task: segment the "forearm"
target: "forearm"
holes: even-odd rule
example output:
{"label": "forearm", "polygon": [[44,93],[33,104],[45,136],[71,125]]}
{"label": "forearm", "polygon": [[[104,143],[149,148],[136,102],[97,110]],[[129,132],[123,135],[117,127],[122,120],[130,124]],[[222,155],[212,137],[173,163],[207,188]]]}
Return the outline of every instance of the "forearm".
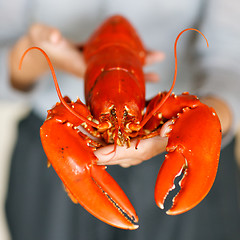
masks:
{"label": "forearm", "polygon": [[[239,103],[240,73],[238,64],[240,60],[240,51],[237,47],[240,35],[238,22],[239,18],[239,12],[240,2],[237,0],[230,1],[220,0],[211,0],[207,2],[207,8],[201,23],[201,31],[205,34],[209,41],[209,48],[206,48],[200,37],[196,44],[196,56],[198,56],[195,69],[197,78],[196,79],[198,88],[196,92],[198,96],[202,96],[204,102],[214,108],[219,116],[221,122],[224,138],[230,140],[236,132],[237,125],[240,120]],[[212,96],[208,98],[204,100],[205,96]],[[217,99],[213,99],[215,95]]]}
{"label": "forearm", "polygon": [[43,56],[39,53],[38,52],[30,53],[24,58],[24,62],[21,71],[19,69],[19,65],[22,54],[23,55],[24,51],[30,47],[31,47],[31,41],[30,41],[28,36],[24,36],[14,45],[9,54],[9,67],[10,73],[9,75],[10,79],[9,79],[12,86],[13,87],[18,90],[25,91],[26,91],[30,90],[38,78],[47,70],[47,65],[45,60],[44,62]]}
{"label": "forearm", "polygon": [[77,76],[82,77],[85,71],[85,64],[84,59],[81,53],[76,46],[62,36],[60,32],[56,29],[45,25],[39,24],[33,24],[26,35],[19,39],[10,52],[9,58],[10,76],[10,81],[13,87],[19,90],[26,91],[30,89],[38,80],[40,76],[46,72],[49,68],[46,60],[42,53],[38,51],[30,52],[25,56],[21,71],[19,71],[18,67],[22,56],[24,52],[30,47],[36,46],[42,48],[46,52],[52,63],[55,69],[59,69],[63,71]]}
{"label": "forearm", "polygon": [[201,102],[209,106],[210,107],[214,108],[219,118],[221,124],[222,130],[222,134],[224,135],[230,130],[232,123],[232,112],[230,109],[230,108],[226,102],[219,98],[215,96],[211,95],[200,98]]}

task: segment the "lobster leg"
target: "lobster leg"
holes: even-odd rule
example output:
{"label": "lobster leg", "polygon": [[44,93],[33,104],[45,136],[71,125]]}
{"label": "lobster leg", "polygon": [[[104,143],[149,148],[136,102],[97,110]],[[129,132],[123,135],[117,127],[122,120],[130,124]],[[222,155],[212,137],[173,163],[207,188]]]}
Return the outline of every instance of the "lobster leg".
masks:
{"label": "lobster leg", "polygon": [[[217,115],[213,109],[201,103],[195,96],[185,94],[178,96],[172,95],[165,103],[164,108],[160,111],[163,118],[168,120],[172,114],[173,120],[173,125],[171,125],[171,130],[168,134],[168,144],[166,149],[168,153],[158,175],[155,190],[155,201],[160,208],[164,208],[164,201],[170,190],[175,189],[174,181],[177,176],[183,174],[180,184],[181,190],[173,200],[173,205],[171,209],[167,211],[167,214],[174,215],[188,211],[195,206],[207,195],[213,184],[217,172],[220,149],[221,141],[221,127]],[[182,108],[181,112],[178,108]],[[155,97],[154,101],[157,101]]]}
{"label": "lobster leg", "polygon": [[[96,217],[105,222],[113,226],[125,229],[135,229],[139,226],[136,224],[138,218],[132,205],[123,191],[117,183],[105,170],[106,166],[100,166],[96,165],[97,159],[94,154],[95,147],[91,147],[88,143],[82,136],[83,134],[79,134],[79,129],[67,120],[66,113],[72,118],[71,122],[80,121],[66,110],[65,115],[63,111],[65,108],[59,103],[50,111],[47,119],[44,123],[40,130],[40,134],[43,147],[49,161],[64,184],[71,197],[80,204],[88,211]],[[75,104],[74,105],[75,112],[80,109],[88,114],[88,109],[81,103]]]}

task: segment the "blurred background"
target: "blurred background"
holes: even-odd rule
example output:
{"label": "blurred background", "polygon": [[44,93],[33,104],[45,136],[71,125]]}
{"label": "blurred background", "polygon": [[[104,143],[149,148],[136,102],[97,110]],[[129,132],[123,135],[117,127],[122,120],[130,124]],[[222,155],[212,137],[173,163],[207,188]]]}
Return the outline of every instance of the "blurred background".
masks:
{"label": "blurred background", "polygon": [[[240,48],[239,44],[240,34],[240,0],[184,0],[180,1],[144,0],[115,1],[107,0],[90,0],[86,1],[56,0],[12,0],[8,1],[0,1],[0,208],[0,239],[36,240],[41,239],[145,239],[151,235],[153,239],[240,239],[240,99],[239,95],[240,85]],[[110,172],[130,198],[139,214],[140,228],[134,232],[119,230],[108,226],[88,214],[81,206],[72,204],[63,189],[60,181],[52,169],[47,169],[47,160],[41,146],[39,136],[39,128],[46,117],[47,111],[58,101],[51,75],[42,57],[37,63],[32,56],[32,63],[40,71],[34,69],[32,75],[24,79],[16,70],[22,54],[27,47],[36,46],[49,50],[63,94],[67,95],[75,101],[78,96],[84,102],[83,72],[73,65],[82,60],[72,52],[72,45],[84,43],[101,22],[108,17],[116,13],[125,15],[137,30],[145,45],[151,50],[162,51],[165,55],[164,61],[145,67],[146,72],[155,72],[160,75],[160,81],[156,83],[147,83],[146,98],[151,98],[160,91],[169,89],[172,82],[174,67],[173,47],[176,36],[182,30],[189,27],[195,27],[202,31],[208,39],[211,48],[207,49],[204,40],[195,33],[187,33],[181,37],[178,46],[179,65],[177,82],[174,91],[179,94],[185,90],[202,97],[211,95],[220,98],[228,108],[225,112],[225,105],[217,104],[227,125],[223,138],[219,169],[215,183],[208,196],[195,208],[188,213],[173,217],[165,215],[154,203],[154,186],[159,168],[164,158],[163,154],[138,166],[125,169],[118,166],[109,168]],[[68,42],[53,49],[54,41],[46,35],[57,29],[57,36]],[[66,61],[70,62],[74,59],[69,67],[62,67]],[[44,25],[35,31],[36,23]],[[13,79],[21,79],[14,84]],[[25,82],[20,87],[20,81]]]}

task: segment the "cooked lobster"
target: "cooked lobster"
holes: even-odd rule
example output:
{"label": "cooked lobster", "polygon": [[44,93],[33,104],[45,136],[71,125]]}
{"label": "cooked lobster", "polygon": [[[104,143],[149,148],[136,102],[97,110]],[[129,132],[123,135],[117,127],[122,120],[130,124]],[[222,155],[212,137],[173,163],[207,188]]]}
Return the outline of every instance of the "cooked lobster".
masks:
{"label": "cooked lobster", "polygon": [[158,206],[162,208],[167,195],[174,187],[174,179],[182,173],[183,177],[180,183],[181,189],[175,198],[172,208],[166,213],[174,215],[185,212],[197,205],[207,194],[212,186],[217,172],[221,141],[221,126],[216,112],[211,108],[200,102],[197,97],[186,93],[176,95],[172,93],[177,73],[177,60],[176,47],[178,39],[184,31],[193,30],[205,35],[195,29],[186,29],[179,34],[175,43],[175,73],[173,85],[168,92],[161,92],[150,101],[145,101],[145,85],[143,69],[147,52],[135,30],[123,16],[112,16],[103,23],[84,45],[83,52],[87,66],[85,77],[85,90],[86,106],[78,98],[75,103],[67,97],[63,97],[60,91],[53,67],[47,55],[42,49],[35,47],[28,49],[22,57],[21,62],[28,51],[34,48],[40,50],[45,56],[51,69],[57,92],[60,100],[52,109],[48,110],[48,116],[40,130],[42,144],[49,161],[64,184],[69,195],[74,202],[79,203],[89,212],[101,220],[113,226],[125,229],[137,229],[138,218],[132,205],[123,191],[113,178],[106,172],[106,167],[97,165],[98,160],[94,154],[96,149],[107,144],[114,144],[116,150],[117,145],[129,147],[131,138],[143,139],[158,135],[161,129],[167,122],[172,121],[168,135],[167,155],[158,175],[155,190],[155,199]]}

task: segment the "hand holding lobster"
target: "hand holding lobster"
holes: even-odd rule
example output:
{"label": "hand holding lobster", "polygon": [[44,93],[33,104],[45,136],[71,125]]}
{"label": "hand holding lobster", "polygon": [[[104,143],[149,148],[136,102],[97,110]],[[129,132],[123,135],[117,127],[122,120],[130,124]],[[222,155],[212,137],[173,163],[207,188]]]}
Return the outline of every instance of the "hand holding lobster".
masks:
{"label": "hand holding lobster", "polygon": [[[98,160],[98,165],[117,165],[117,164],[123,167],[128,167],[136,165],[141,163],[144,161],[148,160],[157,155],[162,153],[166,150],[167,142],[167,137],[163,137],[164,135],[162,136],[157,136],[150,138],[146,139],[142,139],[139,143],[139,145],[137,139],[132,140],[129,148],[124,147],[120,146],[118,146],[117,145],[115,153],[114,151],[113,153],[114,145],[108,145],[104,147],[97,149],[94,153],[97,157],[99,161]],[[138,144],[138,147],[137,152],[136,149],[136,145]]]}
{"label": "hand holding lobster", "polygon": [[78,51],[75,45],[61,35],[60,31],[55,28],[50,27],[42,24],[33,24],[30,28],[27,34],[20,38],[16,44],[13,47],[10,54],[10,67],[11,81],[13,86],[18,89],[25,91],[29,90],[32,87],[42,74],[43,74],[48,70],[48,66],[45,60],[44,62],[42,54],[32,54],[28,56],[25,60],[26,67],[22,71],[18,71],[17,65],[13,63],[20,60],[22,53],[25,49],[35,45],[40,47],[46,50],[53,61],[56,68],[69,73],[75,75],[79,77],[83,77],[86,67],[84,59],[82,53]]}
{"label": "hand holding lobster", "polygon": [[[38,46],[46,51],[53,62],[55,68],[74,75],[81,78],[83,77],[86,69],[86,64],[84,60],[83,54],[79,49],[77,45],[73,43],[63,36],[59,30],[55,28],[42,24],[36,23],[31,26],[28,31],[27,34],[20,38],[13,47],[10,54],[10,68],[11,82],[14,87],[20,90],[25,91],[29,90],[39,78],[43,74],[49,69],[48,64],[44,60],[42,54],[31,54],[27,56],[24,62],[25,68],[20,71],[15,63],[20,59],[24,50],[33,46]],[[161,52],[152,51],[147,54],[146,63],[151,64],[157,61],[161,61],[164,56]],[[157,77],[155,74],[146,74],[146,81],[156,81]]]}
{"label": "hand holding lobster", "polygon": [[[201,103],[197,97],[186,93],[179,95],[171,94],[176,79],[177,59],[176,61],[174,82],[169,92],[161,92],[147,104],[145,100],[145,83],[142,67],[145,62],[147,53],[135,31],[126,19],[120,16],[114,16],[106,21],[91,37],[84,47],[84,57],[87,63],[87,70],[85,76],[85,88],[86,106],[78,99],[75,103],[67,97],[63,98],[50,60],[45,52],[38,48],[46,57],[52,72],[56,88],[60,101],[48,112],[48,116],[40,131],[42,143],[49,160],[63,182],[72,199],[81,204],[91,213],[106,223],[122,228],[131,229],[136,229],[138,219],[133,207],[120,187],[106,171],[104,166],[96,165],[99,161],[93,153],[98,148],[110,143],[114,143],[113,151],[116,152],[118,145],[130,147],[132,139],[137,138],[141,140],[161,135],[169,137],[166,149],[168,153],[159,173],[155,190],[155,197],[157,205],[162,208],[166,197],[169,191],[174,188],[174,180],[177,175],[184,174],[180,185],[182,189],[177,196],[172,207],[167,213],[172,214],[178,214],[187,211],[195,206],[206,196],[214,181],[217,170],[221,139],[221,129],[219,120],[214,110]],[[185,30],[177,36],[177,40],[182,34]],[[23,54],[23,58],[30,49]],[[175,57],[176,53],[176,39],[175,46]],[[165,128],[171,131],[165,132]],[[159,148],[157,152],[163,150]]]}

